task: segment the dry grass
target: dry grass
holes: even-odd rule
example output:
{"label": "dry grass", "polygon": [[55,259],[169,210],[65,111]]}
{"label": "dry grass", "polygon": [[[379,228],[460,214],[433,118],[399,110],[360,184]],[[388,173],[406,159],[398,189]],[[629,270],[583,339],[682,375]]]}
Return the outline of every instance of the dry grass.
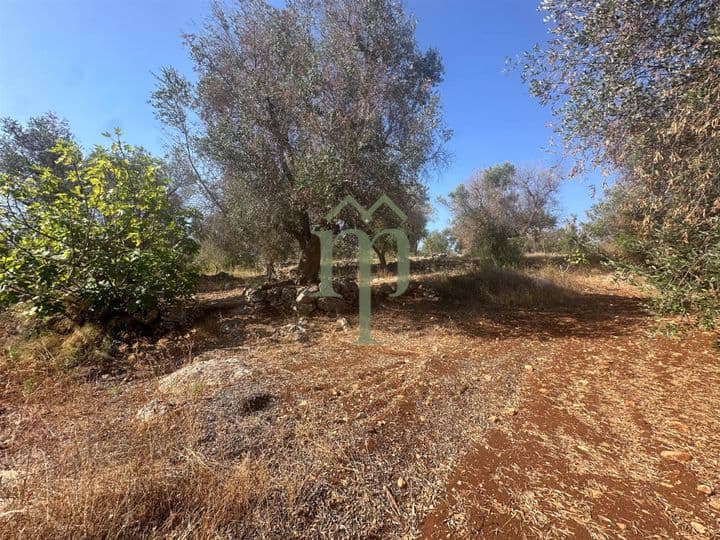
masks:
{"label": "dry grass", "polygon": [[[494,507],[498,513],[521,519],[525,531],[550,531],[557,537],[572,535],[578,522],[591,537],[602,538],[612,527],[593,518],[592,504],[555,479],[556,472],[499,461],[490,476],[509,487],[507,494],[488,502],[478,484],[493,485],[489,478],[462,471],[477,449],[489,444],[488,427],[496,426],[519,448],[549,448],[576,474],[589,475],[604,467],[615,478],[634,479],[654,463],[629,427],[635,417],[622,414],[606,423],[622,444],[622,460],[614,460],[600,446],[583,442],[582,424],[600,421],[594,399],[607,400],[605,411],[625,411],[619,399],[626,390],[648,396],[648,411],[667,412],[668,393],[654,392],[648,371],[625,373],[633,388],[602,386],[606,372],[595,366],[596,380],[571,363],[583,353],[613,344],[611,356],[634,358],[639,349],[626,346],[626,335],[644,335],[643,314],[632,310],[635,302],[603,276],[541,267],[517,273],[481,268],[468,275],[459,270],[437,272],[421,277],[424,288],[436,291],[439,299],[414,292],[373,307],[373,332],[380,345],[355,346],[357,318],[349,317],[351,329],[344,331],[333,319],[317,317],[302,323],[308,329],[301,341],[275,331],[290,320],[218,313],[183,334],[167,336],[170,343],[127,348],[139,359],[107,377],[79,377],[80,370],[56,373],[25,394],[19,377],[9,380],[0,400],[0,468],[16,470],[19,478],[0,480],[0,538],[296,538],[418,537],[450,493],[458,493],[445,522],[448,532],[480,537],[487,532],[475,518],[479,507]],[[190,391],[170,395],[160,392],[158,377],[201,353],[220,359],[240,359],[252,374],[234,384],[193,386]],[[538,393],[547,380],[556,380],[550,405],[565,409],[579,433],[557,431],[553,425],[514,425],[524,419],[528,388]],[[583,484],[583,494],[623,492],[621,486],[593,477]],[[168,411],[145,422],[135,413],[148,402],[160,402]],[[694,437],[704,437],[707,453],[715,450],[708,431],[717,427],[709,418],[698,425]],[[699,450],[693,468],[708,476],[709,455]],[[697,370],[683,380],[699,386],[706,371]],[[679,517],[678,530],[688,529],[688,519]],[[551,362],[567,357],[572,368]],[[702,407],[707,407],[711,396],[702,392]],[[85,343],[82,330],[71,342]],[[647,416],[662,425],[661,416]]]}
{"label": "dry grass", "polygon": [[554,267],[546,266],[534,271],[521,271],[487,266],[470,272],[462,270],[448,271],[431,274],[423,279],[423,282],[437,290],[442,298],[452,301],[470,302],[476,305],[485,305],[510,308],[523,307],[544,307],[568,302],[576,296],[576,283],[569,274]]}

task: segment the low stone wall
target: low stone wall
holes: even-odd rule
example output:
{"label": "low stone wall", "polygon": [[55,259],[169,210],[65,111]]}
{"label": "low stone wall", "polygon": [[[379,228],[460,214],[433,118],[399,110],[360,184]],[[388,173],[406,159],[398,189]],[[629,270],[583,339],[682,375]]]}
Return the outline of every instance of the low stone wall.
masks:
{"label": "low stone wall", "polygon": [[244,297],[248,306],[254,311],[260,311],[270,308],[287,312],[291,311],[296,312],[300,315],[309,315],[317,311],[332,314],[350,313],[357,307],[359,290],[355,281],[347,279],[333,280],[333,288],[341,297],[323,297],[317,298],[312,294],[319,290],[318,285],[300,286],[285,282],[264,285],[258,288],[249,288],[245,290]]}

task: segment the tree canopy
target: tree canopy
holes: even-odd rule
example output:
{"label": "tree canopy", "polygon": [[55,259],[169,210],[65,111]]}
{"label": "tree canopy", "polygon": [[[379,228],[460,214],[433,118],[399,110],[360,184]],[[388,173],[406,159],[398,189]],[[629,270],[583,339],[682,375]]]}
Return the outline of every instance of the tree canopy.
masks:
{"label": "tree canopy", "polygon": [[462,250],[500,262],[511,262],[517,259],[527,239],[537,241],[540,233],[556,225],[555,200],[561,178],[556,170],[543,168],[520,168],[507,162],[475,172],[467,181],[456,188],[445,202],[452,214],[452,231]]}
{"label": "tree canopy", "polygon": [[191,264],[196,245],[189,235],[190,215],[180,209],[169,192],[169,179],[164,175],[162,163],[148,155],[145,151],[116,140],[107,148],[98,146],[85,157],[75,142],[60,139],[52,143],[51,137],[57,134],[54,123],[44,123],[37,131],[38,121],[33,119],[26,129],[18,127],[1,146],[7,148],[15,138],[13,133],[30,133],[33,137],[21,149],[32,148],[33,153],[19,151],[13,155],[25,158],[19,168],[15,159],[3,162],[0,176],[0,303],[25,302],[35,311],[42,314],[61,312],[76,318],[103,318],[115,314],[132,314],[143,318],[160,308],[192,294],[194,275]]}
{"label": "tree canopy", "polygon": [[[316,280],[319,269],[319,242],[311,230],[322,223],[322,216],[348,194],[367,206],[386,193],[407,213],[427,201],[422,176],[445,159],[443,145],[450,135],[443,125],[437,87],[442,79],[443,67],[436,50],[421,51],[414,37],[414,26],[399,3],[388,0],[361,2],[349,0],[289,1],[285,7],[277,9],[264,0],[241,0],[229,10],[216,5],[202,32],[185,37],[199,78],[194,86],[172,68],[163,70],[153,99],[159,118],[173,129],[195,183],[224,219],[252,227],[258,244],[271,253],[286,252],[289,240],[301,251],[301,280]],[[197,163],[211,163],[203,173]]]}
{"label": "tree canopy", "polygon": [[623,193],[621,213],[634,245],[632,250],[642,261],[635,268],[663,290],[662,306],[682,310],[704,306],[714,312],[719,302],[720,248],[720,106],[720,3],[715,0],[545,0],[542,4],[553,38],[527,54],[523,75],[540,102],[550,104],[561,121],[559,128],[569,149],[582,161],[589,159],[617,171]]}

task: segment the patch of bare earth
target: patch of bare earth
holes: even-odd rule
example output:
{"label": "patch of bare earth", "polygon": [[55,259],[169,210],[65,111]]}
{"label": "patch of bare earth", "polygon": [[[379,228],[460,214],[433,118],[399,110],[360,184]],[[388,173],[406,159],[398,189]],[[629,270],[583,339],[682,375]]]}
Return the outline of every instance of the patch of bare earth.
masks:
{"label": "patch of bare earth", "polygon": [[[718,513],[709,506],[712,498],[695,490],[698,483],[718,487],[718,363],[709,336],[699,334],[681,342],[645,335],[651,326],[632,291],[611,285],[604,275],[579,279],[567,295],[549,288],[548,303],[529,308],[538,282],[515,278],[506,285],[516,291],[510,306],[488,305],[466,277],[424,277],[441,295],[413,293],[374,305],[373,328],[378,345],[356,346],[357,318],[347,315],[347,323],[323,315],[302,320],[290,315],[248,313],[235,307],[243,292],[236,288],[199,294],[205,315],[192,329],[128,349],[123,370],[84,377],[77,375],[45,380],[29,393],[8,378],[0,402],[0,469],[13,472],[0,479],[0,538],[176,537],[191,538],[354,538],[471,537],[673,536],[715,533]],[[688,451],[692,460],[680,463],[660,458],[662,450]]]}
{"label": "patch of bare earth", "polygon": [[[638,324],[637,315],[627,304],[627,298],[607,299],[603,303],[576,308],[570,316],[566,335],[555,335],[526,356],[527,373],[519,392],[516,408],[500,415],[491,429],[466,452],[449,477],[439,505],[424,518],[421,529],[425,538],[717,538],[720,533],[720,414],[720,360],[712,333],[696,331],[679,340],[649,335],[647,324]],[[595,317],[584,310],[605,310],[619,325],[603,330],[582,320]],[[550,322],[540,317],[533,322],[535,335],[544,335]]]}

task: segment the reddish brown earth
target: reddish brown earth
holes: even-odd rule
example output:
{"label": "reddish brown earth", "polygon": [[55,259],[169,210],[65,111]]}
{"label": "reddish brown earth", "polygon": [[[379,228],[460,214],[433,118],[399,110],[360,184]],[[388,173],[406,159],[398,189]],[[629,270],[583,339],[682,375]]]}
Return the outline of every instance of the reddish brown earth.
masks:
{"label": "reddish brown earth", "polygon": [[[503,412],[479,443],[472,446],[452,471],[439,505],[423,519],[421,530],[424,538],[720,538],[720,506],[716,497],[720,482],[720,363],[714,334],[695,331],[681,340],[648,335],[649,320],[638,324],[637,311],[618,309],[618,326],[609,332],[571,321],[567,337],[554,336],[549,347],[541,345],[526,357],[528,369],[515,410]],[[687,452],[688,462],[661,458],[662,451]],[[595,305],[593,309],[617,309],[617,301]],[[548,329],[542,320],[536,321],[536,331],[540,336]],[[713,496],[697,491],[700,485],[712,488]]]}
{"label": "reddish brown earth", "polygon": [[[554,276],[565,290],[552,286],[539,289],[525,278],[494,274],[458,279],[422,278],[439,292],[439,297],[412,294],[374,306],[373,328],[380,345],[356,346],[357,317],[350,314],[343,323],[325,315],[301,320],[290,315],[245,313],[235,309],[243,291],[235,284],[199,294],[204,315],[187,329],[122,345],[124,357],[103,371],[95,365],[50,377],[6,360],[0,406],[0,523],[0,538],[180,537],[185,538],[714,538],[720,530],[720,362],[714,334],[693,330],[672,338],[657,334],[661,325],[646,314],[637,290],[616,284],[604,275]],[[164,375],[205,362],[241,362],[250,375],[213,384],[203,380],[165,395],[161,390]],[[155,400],[168,409],[163,414],[141,421],[136,412]],[[682,452],[683,462],[662,458],[664,451]],[[498,279],[485,295],[478,286]],[[0,335],[7,351],[13,335]],[[22,386],[32,376],[33,388]]]}

